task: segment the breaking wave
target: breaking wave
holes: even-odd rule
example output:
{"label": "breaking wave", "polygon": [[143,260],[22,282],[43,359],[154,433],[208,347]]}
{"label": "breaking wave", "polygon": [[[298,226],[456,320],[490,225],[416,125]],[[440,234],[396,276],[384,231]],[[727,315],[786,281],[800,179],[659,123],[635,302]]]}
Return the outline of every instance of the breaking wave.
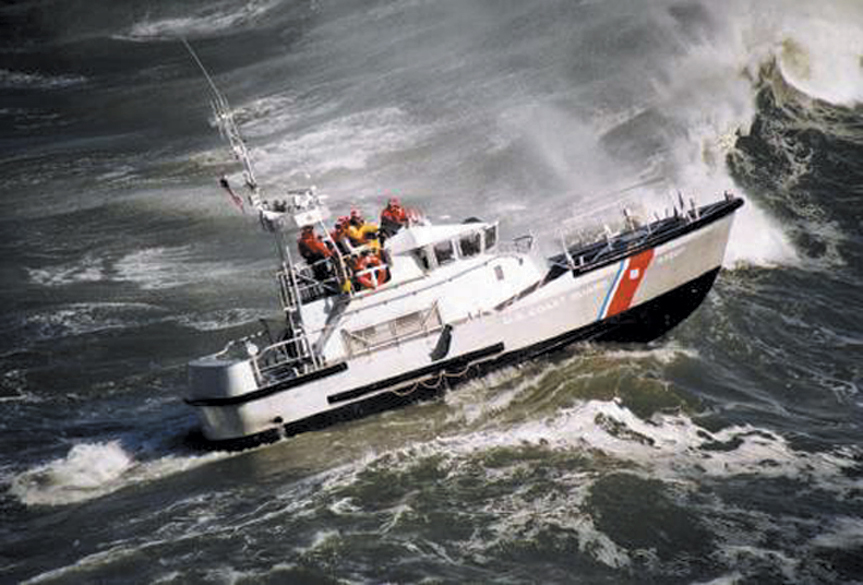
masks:
{"label": "breaking wave", "polygon": [[117,440],[103,443],[83,443],[72,446],[66,456],[14,475],[9,482],[9,492],[26,506],[48,506],[67,505],[101,497],[126,487],[148,481],[153,481],[228,456],[224,453],[213,453],[197,456],[169,456],[150,461],[140,461],[124,449]]}
{"label": "breaking wave", "polygon": [[794,87],[808,96],[835,105],[852,106],[863,103],[863,25],[858,12],[840,14],[836,6],[827,8],[826,13],[816,16],[810,14],[806,18],[786,23],[785,36],[778,54],[778,65],[784,79]]}
{"label": "breaking wave", "polygon": [[[646,173],[656,173],[668,182],[664,190],[658,189],[651,197],[661,208],[668,200],[669,193],[678,189],[700,201],[724,190],[736,191],[739,174],[725,162],[739,155],[739,137],[749,135],[751,126],[763,116],[763,108],[752,98],[775,62],[779,85],[785,82],[810,98],[842,106],[853,106],[863,100],[863,26],[858,9],[850,3],[833,3],[815,17],[806,9],[774,2],[756,4],[743,0],[732,3],[736,10],[710,7],[699,10],[672,12],[679,22],[672,34],[683,34],[684,50],[664,66],[665,75],[653,76],[654,97],[646,102],[599,119],[605,143],[620,134],[628,142],[641,140],[638,129],[647,128],[646,135],[668,138],[668,149],[657,148]],[[771,267],[783,265],[813,267],[809,250],[799,242],[798,231],[775,215],[773,198],[750,190],[745,181],[743,195],[748,204],[738,212],[725,263],[729,267],[748,265]],[[792,173],[772,177],[775,183],[790,185],[811,172],[809,159],[797,156],[806,150],[793,142],[794,135],[790,127],[777,147],[792,157]],[[832,248],[819,259],[829,266],[842,263],[835,226],[818,221],[806,224],[816,233],[820,232]],[[816,111],[821,107],[815,102],[803,104],[803,108]],[[710,21],[710,33],[698,29],[702,21]],[[834,127],[828,133],[845,133],[848,128]],[[785,191],[780,194],[790,203],[795,199]]]}

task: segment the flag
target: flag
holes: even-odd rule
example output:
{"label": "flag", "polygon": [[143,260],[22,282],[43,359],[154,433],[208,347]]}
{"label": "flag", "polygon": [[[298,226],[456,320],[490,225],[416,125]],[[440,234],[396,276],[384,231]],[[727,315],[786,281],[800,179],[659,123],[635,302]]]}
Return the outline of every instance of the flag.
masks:
{"label": "flag", "polygon": [[244,213],[245,213],[243,202],[242,198],[235,193],[230,186],[227,178],[224,175],[219,181],[221,186],[229,195],[234,204]]}

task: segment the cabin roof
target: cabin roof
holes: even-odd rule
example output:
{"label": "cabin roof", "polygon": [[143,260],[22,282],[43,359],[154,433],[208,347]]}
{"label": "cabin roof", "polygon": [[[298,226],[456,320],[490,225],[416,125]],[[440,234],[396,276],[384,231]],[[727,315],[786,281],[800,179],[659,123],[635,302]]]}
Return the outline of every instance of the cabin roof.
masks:
{"label": "cabin roof", "polygon": [[401,230],[386,242],[386,247],[391,253],[396,255],[410,252],[415,249],[439,242],[453,239],[465,234],[480,232],[493,225],[485,222],[473,222],[475,223],[417,226],[411,226]]}

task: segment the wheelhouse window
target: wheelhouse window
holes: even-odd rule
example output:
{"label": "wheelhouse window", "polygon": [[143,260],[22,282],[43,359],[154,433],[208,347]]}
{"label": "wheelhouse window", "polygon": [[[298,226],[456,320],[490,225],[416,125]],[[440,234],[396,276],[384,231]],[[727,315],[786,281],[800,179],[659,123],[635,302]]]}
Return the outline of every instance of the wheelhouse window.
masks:
{"label": "wheelhouse window", "polygon": [[425,271],[431,270],[432,266],[431,260],[427,250],[422,248],[414,250],[414,256],[421,268]]}
{"label": "wheelhouse window", "polygon": [[459,241],[459,248],[460,256],[463,258],[471,257],[480,253],[482,248],[481,235],[478,231],[461,237]]}
{"label": "wheelhouse window", "polygon": [[438,265],[442,266],[455,260],[455,251],[451,241],[447,240],[435,244],[433,248],[436,260]]}
{"label": "wheelhouse window", "polygon": [[484,235],[485,239],[485,249],[488,250],[492,249],[495,245],[497,240],[497,226],[492,226],[485,229]]}

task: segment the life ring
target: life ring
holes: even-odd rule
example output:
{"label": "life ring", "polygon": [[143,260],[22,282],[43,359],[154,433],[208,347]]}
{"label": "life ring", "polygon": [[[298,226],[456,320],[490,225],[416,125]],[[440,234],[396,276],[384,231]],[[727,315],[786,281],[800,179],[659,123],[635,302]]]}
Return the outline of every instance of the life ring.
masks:
{"label": "life ring", "polygon": [[358,283],[364,288],[369,289],[373,289],[387,281],[387,268],[374,256],[370,256],[363,267],[359,272],[357,276]]}

